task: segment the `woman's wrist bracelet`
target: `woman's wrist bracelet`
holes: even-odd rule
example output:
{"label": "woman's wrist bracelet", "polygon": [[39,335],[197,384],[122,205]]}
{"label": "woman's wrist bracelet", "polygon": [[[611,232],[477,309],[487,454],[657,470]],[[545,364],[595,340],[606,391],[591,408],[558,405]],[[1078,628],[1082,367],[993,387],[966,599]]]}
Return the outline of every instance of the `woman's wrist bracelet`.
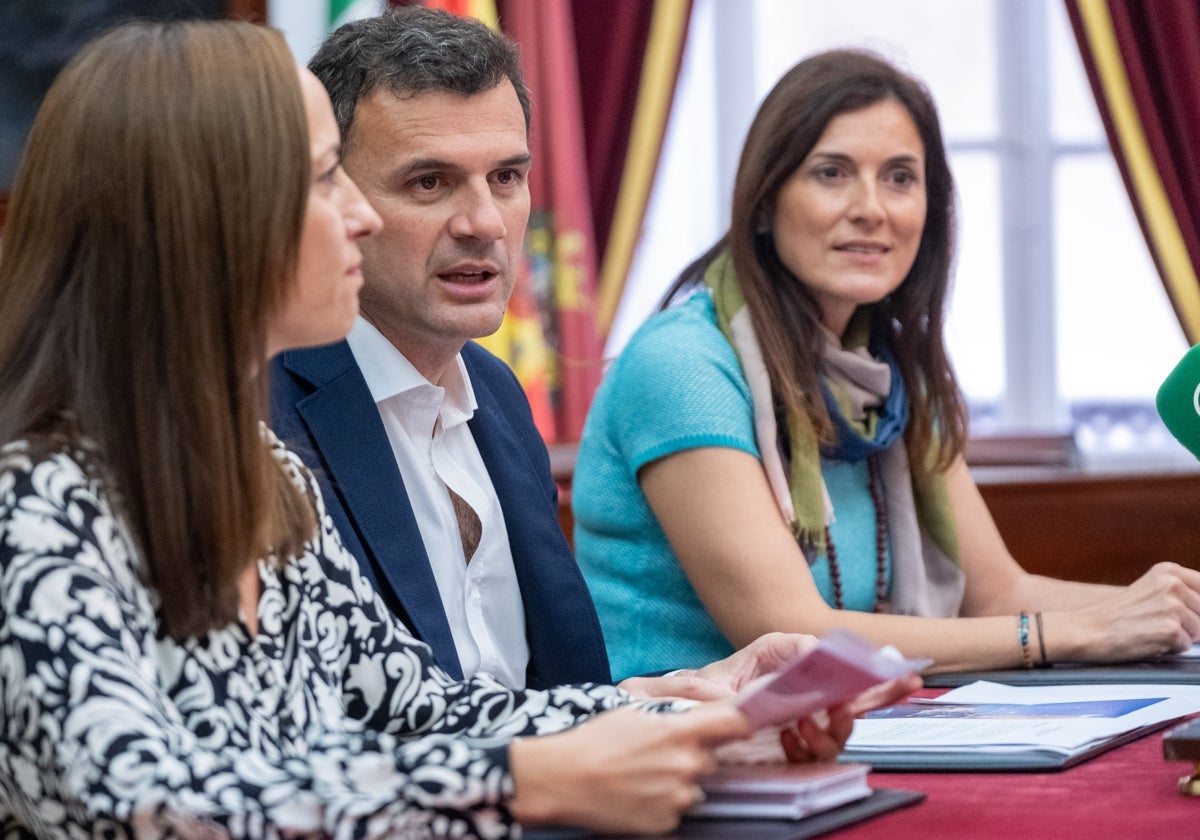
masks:
{"label": "woman's wrist bracelet", "polygon": [[1029,616],[1027,612],[1023,611],[1019,614],[1018,625],[1018,631],[1021,650],[1024,667],[1031,670],[1034,666],[1031,649],[1029,643]]}

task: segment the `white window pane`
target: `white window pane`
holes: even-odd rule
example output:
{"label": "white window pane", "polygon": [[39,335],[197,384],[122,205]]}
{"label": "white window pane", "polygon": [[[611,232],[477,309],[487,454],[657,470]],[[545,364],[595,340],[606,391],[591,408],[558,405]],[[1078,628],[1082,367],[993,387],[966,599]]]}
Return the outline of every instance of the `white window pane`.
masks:
{"label": "white window pane", "polygon": [[960,199],[957,261],[946,333],[948,349],[964,392],[971,404],[994,404],[1000,401],[1005,384],[1004,359],[1000,202],[998,165],[993,154],[961,153],[952,156],[951,163],[955,174]]}
{"label": "white window pane", "polygon": [[852,46],[873,49],[924,80],[937,100],[947,138],[962,139],[990,139],[997,133],[996,81],[996,57],[994,45],[993,4],[990,0],[928,0],[918,3],[889,0],[841,0],[837,3],[789,0],[761,0],[757,4],[758,48],[754,56],[761,97],[785,71],[806,54],[833,47]]}
{"label": "white window pane", "polygon": [[1058,357],[1060,390],[1066,402],[1124,400],[1152,402],[1157,388],[1188,347],[1143,240],[1117,169],[1108,154],[1064,157],[1056,166],[1055,197]]}
{"label": "white window pane", "polygon": [[[686,60],[705,69],[683,74],[695,80],[700,92],[681,93],[626,298],[608,349],[615,350],[683,264],[707,247],[723,224],[731,174],[746,124],[759,100],[787,68],[811,52],[843,45],[871,47],[924,79],[938,103],[960,195],[959,243],[947,325],[947,345],[980,431],[995,423],[1027,422],[1025,405],[1046,406],[1057,422],[1064,408],[1077,423],[1076,434],[1085,450],[1114,452],[1112,428],[1136,430],[1136,448],[1155,448],[1152,398],[1159,384],[1187,347],[1148,254],[1111,157],[1061,0],[1035,0],[1005,38],[996,36],[997,15],[1006,8],[989,0],[842,0],[837,4],[804,0],[696,0],[693,37]],[[999,126],[998,81],[1031,60],[1041,67],[1040,49],[1048,49],[1048,75],[1034,95],[1017,97],[1007,132]],[[1019,305],[1017,329],[1005,331],[1005,288]],[[1054,176],[1030,174],[1049,154]],[[1000,189],[1004,177],[1030,193],[1022,196]],[[1038,314],[1053,313],[1054,323],[1037,324]],[[687,98],[707,104],[705,109],[683,103]],[[1041,384],[1036,372],[1054,371]],[[1047,258],[1022,261],[1030,252]],[[1053,237],[1048,255],[1043,237]],[[1015,202],[1006,211],[1001,198]]]}
{"label": "white window pane", "polygon": [[1104,131],[1078,48],[1065,8],[1061,2],[1047,2],[1046,6],[1048,18],[1048,35],[1050,43],[1051,99],[1051,131],[1056,142],[1065,142],[1107,144]]}

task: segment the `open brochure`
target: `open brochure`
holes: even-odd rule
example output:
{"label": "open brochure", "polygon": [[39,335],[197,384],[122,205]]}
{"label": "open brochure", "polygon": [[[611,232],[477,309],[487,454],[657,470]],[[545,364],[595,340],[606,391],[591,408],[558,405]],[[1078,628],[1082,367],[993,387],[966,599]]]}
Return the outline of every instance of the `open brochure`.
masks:
{"label": "open brochure", "polygon": [[745,687],[734,701],[756,728],[786,724],[808,716],[816,711],[847,700],[878,684],[917,672],[931,664],[931,660],[907,660],[892,648],[877,649],[856,635],[846,630],[835,630],[826,635],[817,645],[797,659],[771,674],[762,676]]}
{"label": "open brochure", "polygon": [[1200,711],[1200,686],[1138,684],[1131,685],[1013,686],[978,681],[932,699],[917,700],[870,712],[856,723],[842,760],[869,763],[877,770],[945,770],[1062,769],[1113,747],[1161,728],[1186,715]]}
{"label": "open brochure", "polygon": [[858,764],[807,763],[793,764],[724,765],[713,774],[700,780],[706,799],[689,809],[688,816],[714,818],[729,817],[783,819],[800,819],[869,796],[872,792],[867,783],[868,765]]}

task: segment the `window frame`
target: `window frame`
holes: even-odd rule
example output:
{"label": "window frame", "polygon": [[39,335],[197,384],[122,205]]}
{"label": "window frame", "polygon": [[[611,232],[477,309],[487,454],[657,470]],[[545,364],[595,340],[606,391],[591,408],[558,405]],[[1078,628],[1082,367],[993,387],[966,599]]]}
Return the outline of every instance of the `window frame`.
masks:
{"label": "window frame", "polygon": [[[1056,230],[1057,176],[1064,160],[1101,156],[1112,159],[1104,133],[1081,137],[1055,135],[1055,88],[1050,83],[1062,37],[1053,14],[1066,12],[1052,0],[992,0],[980,4],[979,13],[992,16],[996,116],[993,132],[975,139],[946,138],[949,155],[986,157],[997,178],[994,238],[1000,279],[997,302],[1002,320],[995,333],[1003,343],[1002,390],[994,397],[970,398],[973,432],[1001,436],[1080,436],[1084,445],[1100,444],[1088,457],[1107,458],[1112,455],[1102,437],[1111,426],[1127,426],[1140,440],[1125,456],[1163,455],[1162,436],[1140,437],[1146,428],[1160,426],[1151,398],[1072,400],[1063,390],[1059,342],[1058,297],[1061,293],[1056,263],[1069,243],[1058,241],[1065,232]],[[721,186],[712,203],[715,229],[722,230],[729,215],[730,191],[745,133],[760,99],[761,74],[773,71],[755,66],[756,38],[770,18],[770,8],[710,0],[695,0],[690,37],[697,41],[697,70],[685,68],[702,88],[712,84],[712,125],[702,124],[711,117],[697,115],[685,131],[711,133],[713,163],[694,158],[689,174],[706,172]],[[632,287],[629,312],[618,311],[606,353],[612,358],[645,315],[646,299],[665,278],[678,251],[664,217],[701,231],[708,226],[707,215],[697,223],[695,210],[706,203],[691,196],[689,205],[678,205],[664,194],[665,211],[648,214],[640,253],[635,255],[627,291]],[[675,142],[670,126],[665,151]],[[686,139],[686,150],[695,147],[693,136]]]}

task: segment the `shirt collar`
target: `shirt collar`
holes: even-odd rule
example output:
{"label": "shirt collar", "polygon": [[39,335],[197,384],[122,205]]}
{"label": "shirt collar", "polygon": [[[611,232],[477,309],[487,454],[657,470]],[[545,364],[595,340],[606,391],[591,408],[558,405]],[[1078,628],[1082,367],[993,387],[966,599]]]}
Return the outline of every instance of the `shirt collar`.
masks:
{"label": "shirt collar", "polygon": [[414,394],[425,389],[433,389],[444,393],[440,413],[443,427],[446,428],[470,421],[478,404],[461,353],[456,355],[453,363],[447,367],[439,386],[433,385],[412,364],[375,326],[359,316],[347,337],[347,341],[364,378],[373,400],[378,404],[400,394]]}

